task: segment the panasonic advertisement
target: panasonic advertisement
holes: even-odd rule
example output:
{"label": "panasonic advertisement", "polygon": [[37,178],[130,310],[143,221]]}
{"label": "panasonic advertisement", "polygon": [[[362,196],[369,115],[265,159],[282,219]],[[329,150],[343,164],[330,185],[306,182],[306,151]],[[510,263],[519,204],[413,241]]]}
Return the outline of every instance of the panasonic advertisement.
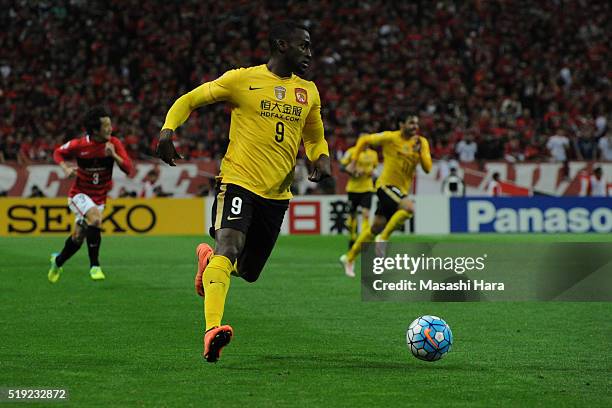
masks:
{"label": "panasonic advertisement", "polygon": [[460,232],[479,233],[483,232],[504,233],[612,233],[612,198],[572,197],[512,197],[490,198],[450,198],[451,232]]}

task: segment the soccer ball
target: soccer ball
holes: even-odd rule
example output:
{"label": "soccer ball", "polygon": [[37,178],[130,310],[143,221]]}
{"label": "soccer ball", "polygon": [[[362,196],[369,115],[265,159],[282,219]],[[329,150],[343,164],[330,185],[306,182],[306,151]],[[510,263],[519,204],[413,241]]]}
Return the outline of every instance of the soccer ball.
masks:
{"label": "soccer ball", "polygon": [[451,349],[453,339],[451,329],[445,321],[436,316],[425,315],[418,318],[411,323],[407,331],[407,343],[412,353],[416,358],[427,361],[437,361],[446,355]]}

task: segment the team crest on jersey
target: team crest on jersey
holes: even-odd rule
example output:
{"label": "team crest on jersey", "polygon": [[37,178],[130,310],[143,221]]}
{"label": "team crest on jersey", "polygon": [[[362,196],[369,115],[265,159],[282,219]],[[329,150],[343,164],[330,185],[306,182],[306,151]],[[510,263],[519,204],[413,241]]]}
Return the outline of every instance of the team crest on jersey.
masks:
{"label": "team crest on jersey", "polygon": [[286,94],[286,88],[281,86],[278,86],[274,88],[274,92],[276,97],[278,100],[282,100],[285,98]]}
{"label": "team crest on jersey", "polygon": [[301,88],[295,88],[295,94],[296,100],[298,103],[307,105],[308,103],[308,99],[307,92],[305,89]]}

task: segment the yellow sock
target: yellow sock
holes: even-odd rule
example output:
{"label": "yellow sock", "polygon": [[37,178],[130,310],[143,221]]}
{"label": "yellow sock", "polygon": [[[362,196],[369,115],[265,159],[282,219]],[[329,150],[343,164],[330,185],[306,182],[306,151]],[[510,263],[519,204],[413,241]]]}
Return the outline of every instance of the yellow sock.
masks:
{"label": "yellow sock", "polygon": [[367,218],[363,217],[363,220],[361,224],[361,231],[370,230],[370,226],[369,221]]}
{"label": "yellow sock", "polygon": [[412,216],[412,213],[402,209],[398,209],[393,215],[386,225],[384,229],[380,235],[380,238],[384,240],[388,240],[391,235],[393,231],[403,224],[406,220]]}
{"label": "yellow sock", "polygon": [[353,216],[352,216],[350,212],[345,222],[345,225],[349,231],[350,233],[351,229],[351,228]]}
{"label": "yellow sock", "polygon": [[230,273],[234,268],[231,262],[227,257],[220,255],[213,255],[203,274],[203,280],[205,292],[204,308],[204,312],[206,323],[206,330],[216,326],[220,326],[223,314],[226,296],[230,285]]}
{"label": "yellow sock", "polygon": [[233,268],[231,272],[231,275],[239,277],[240,276],[238,272],[237,260],[236,260],[233,265]]}
{"label": "yellow sock", "polygon": [[355,240],[357,237],[357,232],[358,220],[356,216],[350,216],[348,221],[351,240]]}
{"label": "yellow sock", "polygon": [[360,252],[362,243],[372,240],[373,236],[371,232],[370,228],[363,230],[347,254],[348,262],[352,262]]}

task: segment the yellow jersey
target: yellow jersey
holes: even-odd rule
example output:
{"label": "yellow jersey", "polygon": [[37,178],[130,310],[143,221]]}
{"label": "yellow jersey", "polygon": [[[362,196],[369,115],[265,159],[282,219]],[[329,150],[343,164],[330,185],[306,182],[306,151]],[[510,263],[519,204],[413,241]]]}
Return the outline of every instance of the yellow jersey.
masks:
{"label": "yellow jersey", "polygon": [[290,190],[299,147],[303,139],[307,156],[312,162],[322,155],[329,155],[328,145],[324,138],[324,130],[320,112],[322,103],[316,85],[293,74],[287,78],[282,78],[269,71],[265,64],[253,67],[230,70],[217,79],[203,84],[178,99],[168,112],[163,128],[175,129],[185,122],[191,111],[201,106],[222,101],[231,103],[232,107],[228,149],[222,161],[220,175],[222,182],[236,184],[265,198],[274,199],[288,199],[292,197]]}
{"label": "yellow jersey", "polygon": [[399,188],[402,194],[408,194],[418,165],[420,164],[425,172],[429,172],[432,166],[432,162],[429,145],[426,138],[419,135],[421,147],[419,151],[414,151],[415,141],[409,139],[403,138],[401,130],[387,131],[375,134],[364,135],[359,138],[355,151],[353,154],[353,160],[357,159],[360,152],[364,149],[366,145],[378,146],[382,146],[383,160],[383,171],[377,181],[376,186],[378,188],[382,186],[390,185]]}
{"label": "yellow jersey", "polygon": [[[374,186],[372,176],[374,170],[378,164],[378,153],[372,149],[367,148],[361,151],[357,159],[356,170],[359,174],[358,176],[350,176],[349,180],[346,187],[346,191],[354,193],[373,192],[374,190]],[[355,146],[347,150],[341,161],[342,165],[346,166],[351,162]]]}

